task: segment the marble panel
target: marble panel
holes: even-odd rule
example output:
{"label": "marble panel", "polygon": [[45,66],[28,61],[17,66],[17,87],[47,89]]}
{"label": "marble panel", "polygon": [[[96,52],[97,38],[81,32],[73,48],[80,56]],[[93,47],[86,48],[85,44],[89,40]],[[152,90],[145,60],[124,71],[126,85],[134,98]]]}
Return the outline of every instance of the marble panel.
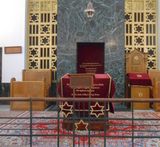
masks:
{"label": "marble panel", "polygon": [[124,0],[92,0],[93,6],[95,10],[95,14],[93,18],[89,19],[84,12],[86,8],[88,1],[84,0],[58,0],[58,23],[57,38],[58,36],[57,45],[57,59],[58,57],[57,66],[57,75],[58,79],[66,73],[76,73],[76,68],[77,58],[76,60],[77,55],[76,54],[77,42],[105,42],[105,72],[110,74],[113,78],[115,82],[116,86],[116,92],[115,97],[124,97],[125,91],[124,93],[125,87],[125,63],[124,32]]}

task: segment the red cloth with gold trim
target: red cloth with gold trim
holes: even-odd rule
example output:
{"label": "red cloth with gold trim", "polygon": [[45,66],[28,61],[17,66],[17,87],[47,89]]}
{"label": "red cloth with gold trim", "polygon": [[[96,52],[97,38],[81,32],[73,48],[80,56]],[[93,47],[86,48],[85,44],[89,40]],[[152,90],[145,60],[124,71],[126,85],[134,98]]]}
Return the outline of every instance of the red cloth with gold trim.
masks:
{"label": "red cloth with gold trim", "polygon": [[[110,76],[109,74],[95,74],[93,77],[93,81],[94,85],[92,89],[91,96],[91,98],[112,98],[114,96],[115,90],[115,86],[114,82]],[[58,92],[61,97],[69,97],[67,98],[73,97],[73,90],[70,86],[70,76],[69,74],[65,74],[61,79],[60,83],[58,85]],[[87,92],[86,88],[77,88],[75,91],[76,94],[75,95],[76,98],[88,98],[89,96],[89,92]],[[75,109],[82,109],[82,111],[84,110],[88,110],[89,105],[88,103],[80,102],[75,102]],[[110,112],[114,112],[113,104],[111,103],[109,103],[109,110]],[[91,105],[93,106],[95,105],[95,101],[94,103],[89,104]],[[108,109],[108,105],[106,105],[105,109]],[[99,102],[100,105],[102,105],[102,102]],[[104,107],[104,102],[103,105]]]}
{"label": "red cloth with gold trim", "polygon": [[146,73],[129,73],[127,74],[128,84],[133,85],[137,85],[148,86],[152,86],[152,83],[150,78],[148,74]]}

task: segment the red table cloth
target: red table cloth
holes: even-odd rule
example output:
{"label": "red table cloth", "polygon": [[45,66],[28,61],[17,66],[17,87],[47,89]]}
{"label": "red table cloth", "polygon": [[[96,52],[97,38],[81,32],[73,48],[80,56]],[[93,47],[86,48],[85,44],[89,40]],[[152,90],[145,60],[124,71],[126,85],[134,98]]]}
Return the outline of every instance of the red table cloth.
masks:
{"label": "red table cloth", "polygon": [[[114,82],[109,74],[96,74],[94,75],[93,76],[93,86],[91,94],[91,98],[112,98],[114,96],[115,90],[115,86]],[[65,98],[73,97],[73,90],[70,86],[70,74],[65,74],[61,79],[60,83],[58,83],[58,92],[61,97],[67,97]],[[77,88],[75,91],[76,95],[74,96],[77,98],[87,98],[89,97],[89,93],[88,92],[87,93],[85,88]],[[109,103],[109,110],[110,112],[114,112],[113,104],[111,103]],[[80,107],[83,107],[82,109],[84,108],[86,109],[88,108],[88,104],[85,104],[85,107],[83,101],[83,106],[81,101]]]}
{"label": "red table cloth", "polygon": [[151,80],[148,74],[146,73],[128,73],[127,76],[128,84],[133,85],[138,85],[147,86],[151,86],[152,84]]}

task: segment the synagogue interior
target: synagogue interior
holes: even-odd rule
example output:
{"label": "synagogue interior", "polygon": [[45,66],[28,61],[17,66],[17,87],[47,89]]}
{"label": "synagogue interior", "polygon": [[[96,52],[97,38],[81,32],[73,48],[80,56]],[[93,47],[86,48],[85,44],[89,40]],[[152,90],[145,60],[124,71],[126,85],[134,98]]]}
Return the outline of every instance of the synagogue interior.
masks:
{"label": "synagogue interior", "polygon": [[160,0],[12,0],[2,0],[0,7],[0,17],[1,21],[0,28],[0,147],[98,147],[160,147],[160,36],[159,28],[160,24]]}

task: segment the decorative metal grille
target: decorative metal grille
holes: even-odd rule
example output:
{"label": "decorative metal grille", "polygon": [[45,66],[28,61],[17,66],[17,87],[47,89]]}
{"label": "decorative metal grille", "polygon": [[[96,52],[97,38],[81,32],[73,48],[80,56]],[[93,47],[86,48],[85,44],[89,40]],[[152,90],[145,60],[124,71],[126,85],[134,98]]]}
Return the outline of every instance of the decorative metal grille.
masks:
{"label": "decorative metal grille", "polygon": [[143,52],[147,52],[148,54],[148,69],[156,69],[157,67],[157,10],[156,6],[157,0],[125,0],[125,50],[127,53],[133,51],[131,50],[137,49]]}
{"label": "decorative metal grille", "polygon": [[52,69],[53,73],[54,73],[53,78],[53,80],[57,80],[55,76],[57,71],[56,65],[57,59],[56,50],[57,52],[57,0],[29,0],[28,3],[28,22],[27,27],[28,25],[27,34],[27,61],[27,66],[25,66],[29,69]]}

